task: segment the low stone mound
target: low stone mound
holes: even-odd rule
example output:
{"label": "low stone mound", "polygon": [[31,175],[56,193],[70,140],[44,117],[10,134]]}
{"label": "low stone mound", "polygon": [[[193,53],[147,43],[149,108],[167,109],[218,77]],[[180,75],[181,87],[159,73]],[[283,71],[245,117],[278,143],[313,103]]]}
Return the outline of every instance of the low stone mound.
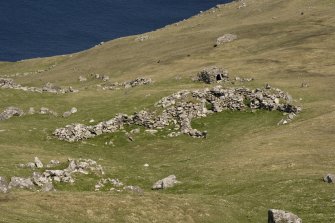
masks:
{"label": "low stone mound", "polygon": [[224,35],[217,38],[216,44],[219,45],[226,43],[231,42],[237,39],[237,35],[233,34],[224,34]]}
{"label": "low stone mound", "polygon": [[167,177],[161,180],[160,180],[153,184],[152,189],[155,190],[170,188],[175,186],[177,184],[181,182],[177,181],[176,177],[175,175],[171,175]]}
{"label": "low stone mound", "polygon": [[20,109],[16,107],[8,107],[1,113],[0,114],[0,121],[2,120],[6,120],[12,118],[14,116],[20,116],[24,115],[24,112]]}
{"label": "low stone mound", "polygon": [[268,212],[268,223],[302,223],[302,220],[296,215],[292,213],[281,210],[271,209]]}
{"label": "low stone mound", "polygon": [[123,88],[131,88],[139,86],[146,85],[153,83],[153,82],[150,78],[146,78],[140,77],[130,81],[126,81],[122,83],[117,83],[119,82],[111,83],[110,85],[106,85],[102,88],[105,90],[117,90]]}
{"label": "low stone mound", "polygon": [[66,88],[62,88],[50,83],[45,84],[42,88],[34,87],[26,87],[16,83],[13,79],[7,78],[0,78],[0,88],[9,89],[13,89],[26,91],[42,93],[45,92],[58,94],[73,93],[75,93],[79,91],[77,90],[72,88],[71,86]]}
{"label": "low stone mound", "polygon": [[[269,89],[262,89],[258,88],[253,90],[246,88],[224,88],[221,86],[216,86],[211,89],[193,90],[195,91],[184,90],[163,98],[155,104],[157,111],[148,112],[144,110],[137,112],[132,115],[123,114],[119,114],[110,120],[101,122],[96,125],[87,126],[82,124],[74,124],[68,125],[64,128],[56,129],[53,134],[61,140],[72,142],[95,137],[104,133],[112,133],[124,128],[125,125],[133,125],[142,126],[148,129],[157,131],[170,125],[174,125],[174,130],[178,132],[172,132],[167,135],[171,136],[176,136],[181,134],[186,134],[196,138],[205,138],[207,135],[207,131],[201,131],[192,128],[191,123],[193,118],[198,118],[205,117],[210,114],[227,110],[232,110],[241,111],[247,108],[254,109],[260,109],[272,111],[276,110],[287,114],[287,118],[291,120],[301,111],[300,107],[290,104],[291,98],[288,94],[278,89],[273,88]],[[161,111],[158,115],[158,111]]]}

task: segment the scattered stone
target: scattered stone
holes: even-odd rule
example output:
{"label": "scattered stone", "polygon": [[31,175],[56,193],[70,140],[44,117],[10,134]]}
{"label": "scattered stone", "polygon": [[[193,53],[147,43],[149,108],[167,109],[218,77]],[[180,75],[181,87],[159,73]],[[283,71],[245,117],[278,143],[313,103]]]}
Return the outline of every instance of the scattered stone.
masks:
{"label": "scattered stone", "polygon": [[34,107],[30,107],[28,111],[28,114],[31,115],[35,114],[35,110]]}
{"label": "scattered stone", "polygon": [[78,78],[80,82],[84,82],[87,81],[87,78],[82,76],[78,76],[80,77]]}
{"label": "scattered stone", "polygon": [[12,118],[14,116],[21,116],[25,113],[22,110],[16,107],[8,107],[1,113],[0,114],[0,121],[2,120],[6,120]]}
{"label": "scattered stone", "polygon": [[228,81],[229,79],[228,75],[228,71],[222,68],[219,68],[215,66],[211,66],[213,67],[208,67],[199,72],[197,76],[197,80],[200,81],[204,82],[208,84],[214,83],[222,81]]}
{"label": "scattered stone", "polygon": [[64,112],[62,116],[65,118],[66,118],[72,115],[71,111],[67,111],[65,112]]}
{"label": "scattered stone", "polygon": [[1,176],[0,177],[0,193],[7,193],[9,191],[8,186],[8,184],[5,178]]}
{"label": "scattered stone", "polygon": [[305,88],[309,87],[309,84],[305,82],[304,81],[301,85],[301,88]]}
{"label": "scattered stone", "polygon": [[95,186],[95,191],[99,191],[103,188],[108,184],[112,185],[112,189],[111,187],[110,190],[118,189],[118,190],[122,187],[123,187],[124,184],[118,179],[104,178],[103,178],[98,181],[98,182]]}
{"label": "scattered stone", "polygon": [[56,116],[58,115],[57,112],[54,111],[50,109],[45,107],[41,107],[40,110],[39,114],[46,115],[46,114],[50,114]]}
{"label": "scattered stone", "polygon": [[13,79],[5,78],[0,78],[0,88],[11,89],[21,90],[26,91],[42,93],[44,92],[60,94],[69,93],[75,93],[79,91],[72,88],[73,87],[63,88],[59,87],[54,85],[55,84],[49,83],[45,84],[42,88],[32,87],[28,87],[22,86],[19,84],[15,83]]}
{"label": "scattered stone", "polygon": [[135,194],[143,195],[144,192],[143,189],[138,186],[134,186],[130,185],[131,186],[125,186],[123,189],[127,191],[129,191]]}
{"label": "scattered stone", "polygon": [[174,186],[176,185],[174,184],[180,183],[180,182],[176,180],[176,176],[175,175],[171,175],[163,179],[156,182],[152,187],[153,190],[163,189],[170,188]]}
{"label": "scattered stone", "polygon": [[137,36],[135,39],[136,42],[142,42],[149,39],[149,35],[139,35],[141,36]]}
{"label": "scattered stone", "polygon": [[12,177],[10,182],[8,186],[9,189],[15,188],[26,189],[33,189],[34,187],[34,185],[31,179],[31,178],[14,177]]}
{"label": "scattered stone", "polygon": [[152,83],[153,81],[149,78],[136,78],[136,79],[129,81],[128,81],[121,83],[117,83],[119,82],[112,83],[103,87],[104,90],[117,90],[121,88],[131,88],[143,85],[147,85]]}
{"label": "scattered stone", "polygon": [[96,122],[94,121],[96,120],[92,119],[88,122],[91,123]]}
{"label": "scattered stone", "polygon": [[137,128],[130,131],[131,134],[136,134],[140,133],[140,128]]}
{"label": "scattered stone", "polygon": [[219,45],[229,42],[231,42],[237,39],[237,35],[233,34],[226,34],[222,36],[217,38],[216,44]]}
{"label": "scattered stone", "polygon": [[333,174],[328,174],[323,178],[324,182],[329,183],[334,183],[335,181],[335,175]]}
{"label": "scattered stone", "polygon": [[147,164],[144,164],[144,167],[149,167],[149,164],[145,163]]}
{"label": "scattered stone", "polygon": [[45,166],[48,168],[54,167],[60,164],[60,161],[56,160],[50,160],[50,162]]}
{"label": "scattered stone", "polygon": [[302,223],[302,220],[296,215],[292,213],[281,210],[271,209],[268,212],[268,223]]}
{"label": "scattered stone", "polygon": [[148,129],[144,131],[146,132],[153,135],[157,133],[158,131],[159,130],[152,129]]}
{"label": "scattered stone", "polygon": [[41,188],[41,191],[44,192],[50,192],[55,191],[55,189],[52,183],[53,182],[48,182],[44,184],[43,184]]}
{"label": "scattered stone", "polygon": [[235,81],[244,82],[250,82],[254,80],[254,78],[247,78],[239,77],[235,77]]}

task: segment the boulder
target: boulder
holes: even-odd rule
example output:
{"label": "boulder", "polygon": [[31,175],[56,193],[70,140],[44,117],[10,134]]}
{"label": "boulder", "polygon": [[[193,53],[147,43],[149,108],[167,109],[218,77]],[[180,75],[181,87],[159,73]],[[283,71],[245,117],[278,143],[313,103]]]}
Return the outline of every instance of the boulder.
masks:
{"label": "boulder", "polygon": [[71,116],[72,112],[71,114],[71,111],[67,111],[63,113],[62,117],[66,118],[67,117]]}
{"label": "boulder", "polygon": [[25,113],[22,110],[16,107],[8,107],[1,113],[0,114],[0,122],[1,120],[5,120],[9,119],[14,116],[21,116]]}
{"label": "boulder", "polygon": [[0,193],[7,193],[9,191],[8,184],[5,178],[1,176],[0,177]]}
{"label": "boulder", "polygon": [[43,163],[38,159],[40,158],[36,157],[34,158],[35,166],[38,168],[43,168]]}
{"label": "boulder", "polygon": [[174,185],[180,182],[176,180],[176,176],[175,175],[171,175],[163,179],[156,182],[152,187],[153,190],[163,189],[170,188],[174,186],[176,186]]}
{"label": "boulder", "polygon": [[271,209],[268,212],[268,223],[302,223],[302,220],[296,215],[292,213],[281,210]]}

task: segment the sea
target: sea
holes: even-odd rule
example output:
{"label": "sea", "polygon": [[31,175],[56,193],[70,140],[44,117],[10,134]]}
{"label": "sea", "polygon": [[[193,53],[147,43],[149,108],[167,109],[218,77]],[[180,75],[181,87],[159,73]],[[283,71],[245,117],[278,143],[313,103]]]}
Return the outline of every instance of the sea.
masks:
{"label": "sea", "polygon": [[0,0],[0,61],[15,61],[32,58],[67,54],[87,49],[99,43],[125,36],[138,34],[154,30],[190,17],[202,11],[206,10],[218,4],[230,2],[232,0]]}

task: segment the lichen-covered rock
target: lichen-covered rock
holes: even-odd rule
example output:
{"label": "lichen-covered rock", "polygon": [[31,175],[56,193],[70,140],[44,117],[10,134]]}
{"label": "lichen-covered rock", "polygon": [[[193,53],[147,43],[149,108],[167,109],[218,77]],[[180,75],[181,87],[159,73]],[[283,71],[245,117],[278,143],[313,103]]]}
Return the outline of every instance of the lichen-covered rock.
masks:
{"label": "lichen-covered rock", "polygon": [[302,223],[302,220],[296,215],[292,213],[281,210],[271,209],[268,212],[268,223]]}
{"label": "lichen-covered rock", "polygon": [[171,175],[163,179],[156,182],[152,187],[153,190],[163,189],[170,188],[174,186],[176,186],[174,185],[180,182],[176,180],[176,176],[175,175]]}

